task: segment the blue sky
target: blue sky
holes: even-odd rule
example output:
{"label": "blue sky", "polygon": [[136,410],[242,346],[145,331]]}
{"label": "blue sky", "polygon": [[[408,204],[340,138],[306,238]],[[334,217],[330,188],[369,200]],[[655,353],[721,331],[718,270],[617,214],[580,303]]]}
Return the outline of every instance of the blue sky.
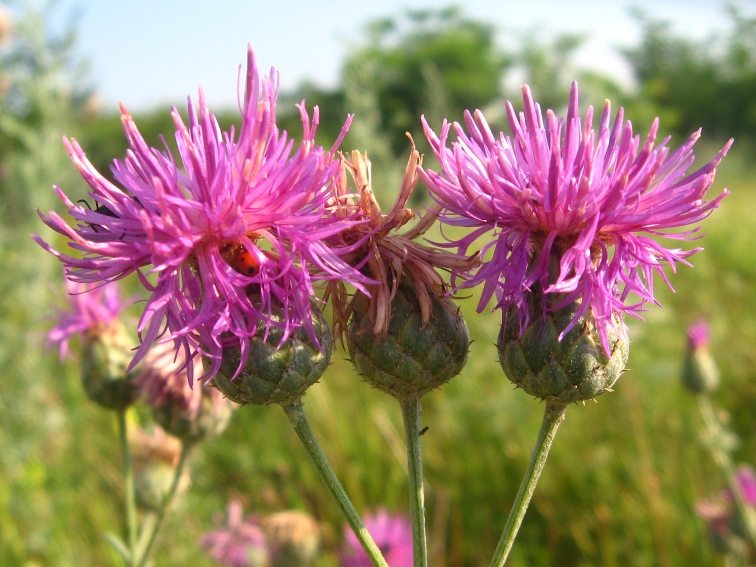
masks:
{"label": "blue sky", "polygon": [[[184,0],[180,2],[153,0],[58,0],[52,15],[59,26],[73,18],[78,22],[80,53],[92,60],[92,77],[107,109],[113,111],[120,100],[130,109],[139,110],[182,101],[189,95],[196,96],[197,84],[202,84],[211,107],[235,104],[238,66],[244,62],[247,42],[254,45],[261,69],[268,70],[272,64],[280,71],[282,88],[292,88],[307,78],[324,86],[335,84],[348,47],[359,42],[362,25],[373,18],[398,14],[406,8],[444,7],[450,3],[412,0],[375,2],[364,1],[300,0],[273,3],[256,0]],[[629,6],[637,6],[653,17],[671,19],[677,32],[704,38],[716,29],[726,29],[728,20],[721,3],[701,0],[637,0],[633,3],[595,0],[500,1],[468,0],[462,4],[467,15],[495,24],[504,43],[508,32],[539,28],[550,34],[565,31],[585,33],[588,37],[577,61],[627,80],[629,74],[616,48],[635,44],[639,36],[639,27],[630,16]],[[753,13],[753,3],[743,3],[745,13]]]}

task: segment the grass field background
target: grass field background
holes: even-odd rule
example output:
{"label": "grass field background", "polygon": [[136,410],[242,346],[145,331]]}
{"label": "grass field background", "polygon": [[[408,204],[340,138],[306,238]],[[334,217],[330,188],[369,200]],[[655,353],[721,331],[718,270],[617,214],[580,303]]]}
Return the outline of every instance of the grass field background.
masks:
{"label": "grass field background", "polygon": [[[723,564],[707,541],[704,523],[693,513],[696,500],[717,494],[725,482],[701,445],[701,424],[694,399],[678,383],[687,325],[703,317],[712,325],[712,350],[724,377],[715,401],[729,411],[731,428],[740,436],[738,460],[756,464],[756,220],[756,176],[749,148],[737,146],[722,164],[712,195],[728,187],[732,193],[705,223],[704,251],[692,258],[695,268],[682,267],[671,278],[676,294],[656,280],[657,296],[665,308],[651,307],[644,322],[629,321],[632,344],[628,368],[613,392],[590,404],[570,406],[508,565],[516,566],[678,566]],[[0,371],[0,565],[41,566],[117,566],[121,561],[105,542],[101,533],[122,531],[120,457],[114,416],[89,402],[81,389],[76,362],[61,363],[40,345],[55,304],[62,305],[61,267],[28,238],[30,231],[52,236],[29,210],[0,229]],[[540,423],[543,406],[507,383],[498,364],[495,346],[500,320],[499,313],[476,314],[477,291],[460,302],[474,340],[467,366],[450,384],[424,398],[423,424],[430,428],[423,438],[432,566],[486,565],[502,529]],[[156,547],[155,565],[212,565],[198,543],[231,497],[241,498],[247,510],[263,514],[290,508],[305,509],[324,524],[325,542],[318,566],[335,565],[343,523],[279,407],[245,407],[236,412],[224,436],[202,445],[191,460],[192,486],[175,508]],[[378,508],[407,512],[400,411],[394,400],[360,382],[340,348],[324,378],[307,392],[305,405],[317,434],[359,511]],[[66,171],[72,194],[85,189],[52,148],[31,171],[25,200],[45,210],[53,206],[50,172]],[[706,159],[715,153],[714,145],[697,151]],[[145,418],[135,411],[132,421]]]}

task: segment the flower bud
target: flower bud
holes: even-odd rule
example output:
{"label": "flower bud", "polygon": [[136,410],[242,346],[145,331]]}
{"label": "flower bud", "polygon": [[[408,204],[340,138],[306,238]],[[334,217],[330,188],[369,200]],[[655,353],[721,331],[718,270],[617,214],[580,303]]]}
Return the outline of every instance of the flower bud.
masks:
{"label": "flower bud", "polygon": [[116,321],[107,326],[99,325],[87,331],[83,339],[81,372],[83,387],[88,397],[103,407],[115,410],[123,410],[134,402],[138,394],[137,386],[126,371],[132,357],[131,346],[123,326]]}
{"label": "flower bud", "polygon": [[318,554],[320,543],[320,529],[316,521],[309,515],[296,509],[277,513],[267,517],[262,522],[271,558],[273,567],[308,567],[313,565]]}
{"label": "flower bud", "polygon": [[688,328],[688,346],[682,372],[682,381],[685,388],[694,393],[708,393],[713,391],[719,386],[719,373],[715,362],[708,351],[709,335],[709,329],[707,324],[702,321]]}
{"label": "flower bud", "polygon": [[[537,283],[533,291],[527,294],[531,316],[529,325],[521,331],[517,308],[511,307],[505,314],[498,342],[499,361],[508,379],[528,393],[543,400],[566,403],[588,400],[610,390],[624,369],[629,355],[629,342],[624,324],[614,315],[614,326],[609,326],[608,335],[609,357],[604,350],[594,321],[590,312],[582,316],[560,341],[559,336],[570,324],[580,308],[580,302],[576,301],[564,307],[542,314],[542,294]],[[560,299],[557,294],[548,294],[546,300],[556,305]]]}
{"label": "flower bud", "polygon": [[303,325],[282,343],[284,316],[282,307],[273,307],[271,320],[282,323],[280,327],[271,327],[265,340],[265,322],[258,321],[256,334],[249,341],[249,355],[243,368],[235,378],[240,360],[240,350],[238,346],[225,347],[220,370],[213,380],[213,384],[231,400],[240,404],[266,405],[271,404],[287,405],[297,400],[305,393],[306,389],[317,381],[328,366],[333,346],[331,331],[322,313],[316,306],[312,305],[312,325],[320,347],[314,344]]}
{"label": "flower bud", "polygon": [[[187,368],[183,368],[185,359],[180,350],[177,354],[170,343],[162,343],[153,347],[145,358],[141,374],[137,380],[144,399],[151,409],[156,422],[170,434],[190,443],[221,434],[229,422],[234,404],[223,396],[215,387],[198,382],[189,386]],[[202,374],[201,360],[196,358],[189,364],[194,364],[194,375]]]}
{"label": "flower bud", "polygon": [[366,296],[359,294],[354,302],[352,317],[347,336],[347,345],[355,368],[371,385],[399,399],[421,396],[445,383],[460,372],[466,363],[469,345],[469,337],[467,327],[457,307],[448,299],[437,299],[432,294],[428,296],[432,314],[427,324],[422,324],[421,307],[413,286],[405,279],[400,282],[391,306],[392,314],[388,330],[385,337],[373,333],[373,316],[369,310],[370,302]]}
{"label": "flower bud", "polygon": [[[137,504],[143,509],[153,511],[159,511],[169,493],[173,482],[180,457],[181,449],[181,442],[175,437],[166,434],[164,430],[155,426],[150,433],[136,427],[129,427],[129,441],[132,446]],[[185,468],[178,483],[177,491],[181,493],[189,487],[190,479],[189,472]]]}

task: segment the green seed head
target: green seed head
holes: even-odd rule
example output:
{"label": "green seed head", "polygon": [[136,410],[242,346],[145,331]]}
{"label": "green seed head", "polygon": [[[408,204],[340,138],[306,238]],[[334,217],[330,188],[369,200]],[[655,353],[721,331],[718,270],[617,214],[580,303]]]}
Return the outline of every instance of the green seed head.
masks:
{"label": "green seed head", "polygon": [[125,331],[120,324],[114,324],[105,328],[98,328],[88,333],[84,338],[81,371],[82,383],[87,396],[92,400],[105,408],[115,410],[123,410],[134,402],[138,395],[138,388],[126,371],[132,357],[131,346]]}
{"label": "green seed head", "polygon": [[624,369],[629,355],[629,342],[622,322],[615,319],[615,327],[621,330],[621,335],[610,330],[609,337],[610,356],[606,355],[590,314],[583,316],[571,330],[559,341],[558,337],[573,319],[580,306],[579,301],[549,313],[543,318],[541,307],[541,294],[532,293],[529,298],[531,302],[531,322],[521,335],[517,310],[511,307],[505,315],[499,338],[498,347],[500,364],[509,380],[535,397],[549,401],[568,403],[592,399],[611,389]]}
{"label": "green seed head", "polygon": [[194,389],[201,391],[198,407],[188,408],[182,400],[167,398],[161,406],[152,406],[152,412],[156,422],[169,433],[181,439],[185,442],[195,442],[220,435],[228,425],[234,407],[230,400],[225,397],[214,387],[195,382]]}
{"label": "green seed head", "polygon": [[420,396],[448,381],[460,372],[466,363],[469,344],[469,336],[465,322],[458,310],[448,299],[440,299],[430,296],[432,314],[428,323],[423,326],[420,305],[412,285],[404,279],[399,285],[392,306],[392,315],[386,337],[377,336],[373,331],[368,298],[363,295],[358,296],[354,303],[353,313],[347,336],[348,349],[355,367],[370,384],[399,399]]}
{"label": "green seed head", "polygon": [[[316,306],[312,304],[312,323],[322,350],[313,343],[302,326],[282,344],[283,328],[271,327],[266,343],[262,339],[265,333],[265,325],[263,321],[258,322],[256,335],[249,340],[249,356],[241,372],[232,380],[240,361],[240,347],[227,347],[224,351],[220,371],[213,380],[214,385],[231,400],[240,404],[266,405],[271,404],[288,405],[301,397],[309,386],[317,382],[329,363],[333,345],[332,334],[322,313]],[[279,308],[272,314],[272,318],[283,323],[283,310]]]}

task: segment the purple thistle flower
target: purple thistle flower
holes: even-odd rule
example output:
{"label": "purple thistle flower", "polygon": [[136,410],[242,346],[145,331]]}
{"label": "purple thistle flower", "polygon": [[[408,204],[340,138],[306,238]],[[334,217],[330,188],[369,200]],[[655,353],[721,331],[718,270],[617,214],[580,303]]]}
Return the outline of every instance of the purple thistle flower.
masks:
{"label": "purple thistle flower", "polygon": [[687,332],[688,340],[688,344],[691,351],[695,351],[707,348],[709,343],[710,335],[710,330],[706,321],[700,321],[688,327]]}
{"label": "purple thistle flower", "polygon": [[[333,155],[351,121],[350,116],[335,147],[329,153],[314,143],[318,120],[317,106],[311,123],[302,103],[299,107],[304,129],[303,140],[292,156],[293,142],[276,128],[275,111],[278,87],[277,73],[260,79],[249,47],[241,129],[222,132],[214,116],[209,111],[200,88],[198,109],[189,101],[189,123],[185,125],[176,109],[172,110],[180,163],[168,152],[148,147],[129,114],[122,108],[122,121],[130,147],[124,160],[116,160],[112,168],[117,187],[95,170],[76,141],[64,140],[70,157],[92,189],[89,193],[97,205],[93,211],[70,200],[59,187],[54,188],[78,223],[74,228],[54,212],[40,217],[47,225],[70,239],[69,246],[83,253],[83,258],[62,254],[35,235],[35,240],[64,263],[69,278],[83,282],[114,281],[135,272],[151,294],[138,326],[141,342],[130,368],[143,358],[155,340],[170,341],[184,353],[190,382],[193,378],[193,360],[199,353],[212,359],[206,377],[217,374],[224,346],[241,347],[240,370],[248,357],[248,339],[255,334],[258,319],[266,322],[266,337],[272,326],[283,327],[283,341],[302,324],[314,340],[310,312],[314,281],[342,278],[362,289],[361,282],[370,281],[340,258],[345,252],[326,247],[325,239],[351,225],[349,219],[333,224],[325,213],[341,166]],[[270,316],[277,304],[283,305],[283,323]]]}
{"label": "purple thistle flower", "polygon": [[[401,515],[392,515],[383,510],[379,510],[375,515],[366,515],[364,522],[365,526],[384,556],[389,567],[413,567],[413,547],[411,526],[409,520]],[[372,563],[353,532],[349,527],[344,526],[345,543],[340,555],[342,567],[371,567]]]}
{"label": "purple thistle flower", "polygon": [[[668,137],[655,147],[658,119],[653,124],[645,142],[634,133],[621,108],[611,124],[609,102],[605,104],[597,132],[592,128],[593,108],[588,109],[584,125],[578,113],[578,87],[573,83],[566,120],[559,118],[549,109],[545,120],[527,85],[523,87],[524,111],[518,115],[507,101],[508,117],[513,136],[495,138],[481,112],[465,113],[466,133],[460,124],[453,125],[457,139],[449,149],[446,143],[452,126],[445,121],[439,138],[423,120],[426,135],[441,165],[442,173],[421,169],[421,176],[435,200],[446,209],[441,222],[474,229],[470,234],[450,244],[464,254],[476,239],[492,231],[494,240],[481,249],[482,264],[478,270],[459,273],[454,285],[460,288],[484,284],[478,310],[482,311],[496,292],[499,307],[517,306],[522,329],[530,319],[525,295],[538,281],[545,293],[564,294],[564,299],[549,309],[554,310],[582,298],[582,304],[571,325],[591,309],[604,350],[608,352],[608,330],[616,327],[611,315],[626,313],[639,318],[647,302],[658,303],[653,296],[653,275],[656,271],[669,286],[664,270],[700,250],[667,249],[652,237],[661,236],[677,240],[692,240],[701,227],[679,230],[698,223],[720,204],[727,191],[710,201],[703,199],[714,179],[715,169],[732,143],[731,139],[713,160],[687,177],[685,173],[694,161],[692,149],[701,132],[696,132],[674,153],[667,148]],[[558,275],[549,281],[550,257],[558,258]]]}
{"label": "purple thistle flower", "polygon": [[228,517],[227,526],[207,534],[203,536],[201,543],[211,557],[218,563],[232,567],[261,567],[267,564],[268,556],[265,537],[263,530],[255,519],[251,517],[246,519],[242,517],[243,511],[241,503],[235,499],[228,503]]}
{"label": "purple thistle flower", "polygon": [[46,337],[48,347],[58,347],[61,362],[70,355],[69,342],[74,335],[83,335],[89,333],[97,333],[109,327],[116,325],[120,314],[127,305],[121,300],[118,288],[116,284],[99,285],[88,283],[73,282],[65,278],[65,285],[67,292],[70,309],[60,309],[57,314],[57,324],[51,328]]}

